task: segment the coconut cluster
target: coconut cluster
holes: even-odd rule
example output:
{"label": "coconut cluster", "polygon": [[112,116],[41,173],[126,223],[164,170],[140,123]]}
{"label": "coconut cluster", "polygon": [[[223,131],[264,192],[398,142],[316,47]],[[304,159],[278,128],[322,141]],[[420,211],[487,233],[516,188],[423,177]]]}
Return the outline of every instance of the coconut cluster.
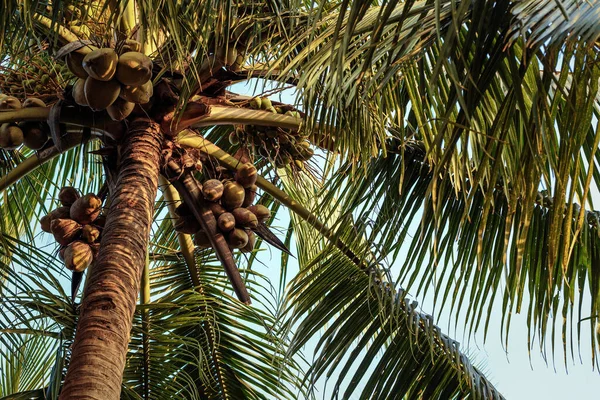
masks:
{"label": "coconut cluster", "polygon": [[[259,223],[267,221],[270,217],[270,212],[268,208],[259,204],[253,205],[257,190],[256,181],[258,176],[256,168],[250,163],[245,163],[236,173],[234,179],[210,179],[205,181],[202,186],[202,192],[205,201],[217,220],[218,231],[223,234],[230,248],[239,249],[243,252],[251,252],[255,245],[255,235],[253,230],[257,228]],[[194,234],[194,243],[201,248],[211,247],[210,239],[185,203],[182,203],[176,210],[178,216],[175,227],[178,232]]]}
{"label": "coconut cluster", "polygon": [[[49,138],[50,129],[46,122],[36,121],[24,121],[19,123],[5,123],[0,126],[0,148],[8,150],[13,150],[18,148],[23,144],[33,150],[39,150],[45,145]],[[31,97],[26,99],[22,104],[16,97],[0,94],[0,111],[5,110],[14,110],[23,108],[38,107],[46,107],[45,103],[40,99]]]}
{"label": "coconut cluster", "polygon": [[59,253],[67,269],[77,272],[83,272],[93,261],[99,249],[101,234],[104,227],[105,217],[101,215],[102,205],[102,200],[94,194],[90,193],[83,196],[73,187],[63,187],[59,193],[60,207],[40,219],[41,228],[46,232],[52,233],[56,241],[61,247]]}
{"label": "coconut cluster", "polygon": [[139,52],[141,45],[137,41],[129,40],[118,47],[119,53],[113,48],[104,48],[84,47],[86,54],[79,52],[72,52],[67,55],[65,60],[70,71],[78,78],[73,87],[73,98],[78,105],[89,107],[95,111],[106,110],[113,120],[120,121],[126,118],[133,110],[136,104],[143,104],[148,103],[153,94],[153,87],[151,79],[153,63],[147,56]]}
{"label": "coconut cluster", "polygon": [[255,151],[260,155],[270,160],[278,167],[282,167],[291,164],[300,169],[304,169],[304,163],[314,156],[314,152],[309,141],[305,138],[297,131],[279,128],[248,125],[244,126],[236,126],[235,130],[229,134],[229,140],[232,145],[242,144],[248,146],[252,146]]}

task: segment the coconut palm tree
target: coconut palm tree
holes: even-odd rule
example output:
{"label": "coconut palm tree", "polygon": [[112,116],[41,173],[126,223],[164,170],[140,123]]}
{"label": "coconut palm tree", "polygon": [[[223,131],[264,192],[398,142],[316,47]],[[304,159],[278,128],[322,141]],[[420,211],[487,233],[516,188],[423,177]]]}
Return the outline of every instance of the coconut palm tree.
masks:
{"label": "coconut palm tree", "polygon": [[[373,1],[176,1],[3,1],[0,16],[1,93],[0,138],[3,143],[0,186],[2,294],[0,395],[13,399],[312,398],[324,380],[333,380],[333,398],[503,398],[492,384],[414,299],[432,291],[436,309],[452,313],[468,334],[488,330],[490,319],[500,317],[507,338],[513,313],[527,313],[530,346],[545,351],[546,338],[562,334],[564,356],[583,350],[597,366],[598,343],[593,333],[589,347],[579,340],[584,329],[595,332],[600,304],[600,238],[591,195],[598,188],[600,81],[598,3],[577,0]],[[246,254],[230,248],[242,247],[236,235],[224,231],[207,179],[246,181],[245,195],[271,211],[252,229],[240,229]],[[262,249],[281,249],[279,284],[258,272]],[[94,194],[75,214],[63,186]],[[39,221],[60,204],[69,212],[53,219],[50,235],[40,231]],[[236,93],[232,84],[254,82],[252,97]],[[292,101],[276,101],[278,92],[294,88]],[[290,212],[289,226],[280,227],[278,217]],[[195,246],[185,224],[195,225]],[[27,98],[34,107],[20,108]],[[290,269],[296,257],[300,270]]]}

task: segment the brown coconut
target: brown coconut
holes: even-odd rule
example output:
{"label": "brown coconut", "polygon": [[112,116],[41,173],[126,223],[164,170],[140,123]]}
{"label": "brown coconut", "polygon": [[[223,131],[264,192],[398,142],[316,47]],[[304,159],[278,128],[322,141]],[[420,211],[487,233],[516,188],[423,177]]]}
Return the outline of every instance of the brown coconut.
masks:
{"label": "brown coconut", "polygon": [[258,220],[256,215],[247,209],[239,207],[235,209],[231,212],[235,219],[236,225],[247,228],[255,229],[258,225]]}
{"label": "brown coconut", "polygon": [[51,222],[55,219],[59,218],[66,219],[70,219],[70,207],[66,207],[62,206],[52,211],[48,214],[40,219],[41,229],[46,232],[51,233]]}
{"label": "brown coconut", "polygon": [[219,216],[217,222],[218,226],[222,233],[223,232],[228,232],[235,228],[236,222],[236,220],[233,214],[228,212],[225,212]]}
{"label": "brown coconut", "polygon": [[271,216],[270,211],[268,208],[260,204],[256,204],[258,205],[253,205],[247,208],[250,211],[254,214],[255,214],[259,222],[265,222],[269,220]]}
{"label": "brown coconut", "polygon": [[124,85],[121,90],[120,97],[130,102],[137,104],[145,104],[149,102],[153,94],[153,85],[151,80],[142,85],[138,86],[134,86]]}
{"label": "brown coconut", "polygon": [[85,93],[85,85],[86,79],[79,78],[75,83],[72,90],[72,95],[74,100],[78,105],[87,107],[88,105],[87,98],[86,100]]}
{"label": "brown coconut", "polygon": [[204,199],[208,201],[215,202],[220,200],[223,194],[224,190],[224,186],[220,180],[214,179],[210,179],[203,183],[202,191],[204,196]]}
{"label": "brown coconut", "polygon": [[66,268],[72,271],[79,272],[83,272],[92,262],[94,257],[94,253],[91,247],[86,243],[82,241],[74,241],[65,248],[63,254],[63,258]]}
{"label": "brown coconut", "polygon": [[110,48],[101,48],[91,51],[90,53],[86,54],[82,61],[82,66],[89,76],[99,81],[110,81],[116,73],[118,58],[119,58],[116,52]]}
{"label": "brown coconut", "polygon": [[76,200],[73,204],[70,209],[70,217],[81,224],[91,224],[98,216],[100,214],[102,202],[100,198],[95,195],[90,193]]}
{"label": "brown coconut", "polygon": [[202,229],[200,224],[194,217],[189,216],[185,217],[179,217],[176,221],[174,227],[177,232],[187,234],[194,234]]}
{"label": "brown coconut", "polygon": [[193,214],[191,210],[188,206],[187,204],[182,202],[182,203],[177,206],[175,210],[175,213],[180,217],[186,217],[193,216]]}
{"label": "brown coconut", "polygon": [[205,231],[198,231],[194,236],[194,241],[195,245],[201,248],[208,248],[212,246],[209,238]]}
{"label": "brown coconut", "polygon": [[83,60],[85,56],[83,54],[76,52],[70,52],[66,57],[66,63],[68,68],[73,74],[79,78],[86,79],[88,75],[87,71],[83,67]]}
{"label": "brown coconut", "polygon": [[121,98],[117,98],[107,109],[107,111],[112,120],[117,121],[121,121],[129,116],[132,112],[135,107],[135,103],[129,102]]}
{"label": "brown coconut", "polygon": [[22,130],[19,126],[9,123],[5,123],[0,126],[0,147],[7,150],[12,150],[16,149],[23,144],[24,140],[24,135]]}
{"label": "brown coconut", "polygon": [[139,86],[144,84],[150,80],[152,76],[152,70],[153,64],[149,57],[139,52],[128,52],[121,55],[118,60],[116,74],[116,78],[124,85],[135,86]]}
{"label": "brown coconut", "polygon": [[248,207],[253,204],[255,199],[258,188],[256,185],[253,185],[248,188],[245,188],[245,196],[244,201],[242,205],[242,207]]}
{"label": "brown coconut", "polygon": [[74,220],[70,219],[57,218],[52,220],[51,224],[51,231],[57,243],[61,245],[67,245],[73,241],[78,237],[81,232],[82,226]]}
{"label": "brown coconut", "polygon": [[215,218],[219,218],[220,215],[226,212],[226,210],[219,203],[211,202],[206,202],[205,205],[207,207],[212,211]]}
{"label": "brown coconut", "polygon": [[42,148],[47,142],[49,138],[48,133],[48,129],[47,124],[36,121],[27,121],[19,123],[19,126],[23,132],[23,144],[29,148],[33,150],[38,150]]}
{"label": "brown coconut", "polygon": [[244,201],[245,197],[245,193],[244,189],[240,184],[236,182],[229,181],[224,184],[223,194],[221,198],[221,204],[228,210],[232,210],[241,207]]}
{"label": "brown coconut", "polygon": [[105,109],[115,102],[119,96],[121,90],[121,86],[116,80],[102,81],[96,79],[90,76],[85,81],[84,89],[86,101],[90,108],[97,111]]}
{"label": "brown coconut", "polygon": [[0,110],[20,109],[21,107],[21,102],[16,98],[12,96],[6,96],[0,100]]}
{"label": "brown coconut", "polygon": [[46,107],[46,104],[40,99],[34,97],[30,97],[25,100],[22,105],[22,108],[27,108],[42,107]]}
{"label": "brown coconut", "polygon": [[81,197],[78,190],[76,188],[69,186],[65,186],[59,191],[58,198],[62,205],[70,207],[72,205]]}
{"label": "brown coconut", "polygon": [[228,243],[231,248],[240,249],[246,246],[249,240],[248,234],[243,229],[235,228],[227,234],[226,238]]}
{"label": "brown coconut", "polygon": [[129,52],[137,52],[141,51],[141,43],[135,40],[131,39],[126,39],[121,49],[121,54],[123,54]]}
{"label": "brown coconut", "polygon": [[246,231],[246,232],[248,236],[248,241],[246,245],[240,249],[241,251],[245,253],[250,252],[254,249],[256,240],[256,236],[253,231]]}
{"label": "brown coconut", "polygon": [[93,243],[99,238],[100,234],[100,232],[98,228],[92,225],[84,225],[82,229],[82,237],[89,243]]}
{"label": "brown coconut", "polygon": [[236,181],[245,188],[249,188],[255,184],[258,176],[256,167],[250,163],[246,163],[237,170],[236,175]]}

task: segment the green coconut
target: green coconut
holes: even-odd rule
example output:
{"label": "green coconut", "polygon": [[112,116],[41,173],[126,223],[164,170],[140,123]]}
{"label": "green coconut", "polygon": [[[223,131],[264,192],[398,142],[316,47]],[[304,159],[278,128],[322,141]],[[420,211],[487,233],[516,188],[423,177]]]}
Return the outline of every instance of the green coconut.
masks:
{"label": "green coconut", "polygon": [[261,100],[261,108],[265,110],[270,110],[268,109],[272,108],[272,103],[270,99],[266,97],[263,97]]}
{"label": "green coconut", "polygon": [[135,107],[135,103],[129,102],[121,98],[117,98],[107,109],[107,111],[112,120],[117,121],[121,121],[128,117],[131,113]]}
{"label": "green coconut", "polygon": [[230,247],[236,249],[240,249],[246,246],[249,240],[248,235],[244,229],[235,228],[227,234],[226,239]]}
{"label": "green coconut", "polygon": [[49,137],[48,134],[48,128],[46,124],[41,122],[33,121],[27,121],[19,123],[19,126],[23,132],[24,139],[23,141],[24,145],[33,150],[38,150],[42,148],[47,142]]}
{"label": "green coconut", "polygon": [[270,210],[266,207],[260,204],[256,204],[258,205],[253,205],[248,207],[247,209],[253,213],[257,218],[259,222],[265,222],[269,220],[271,216]]}
{"label": "green coconut", "polygon": [[83,69],[87,72],[89,76],[99,81],[110,81],[116,73],[118,58],[118,56],[114,49],[108,48],[101,48],[92,51],[84,56],[82,63]]}
{"label": "green coconut", "polygon": [[86,79],[79,78],[75,83],[72,90],[72,95],[74,100],[78,105],[87,107],[88,105],[87,100],[85,96],[85,87]]}
{"label": "green coconut", "polygon": [[246,208],[241,207],[235,209],[231,212],[234,216],[236,225],[239,226],[252,229],[256,229],[258,225],[258,220],[256,215]]}
{"label": "green coconut", "polygon": [[233,214],[228,212],[225,212],[219,216],[217,223],[220,230],[225,233],[230,231],[235,228],[236,222],[236,220]]}
{"label": "green coconut", "polygon": [[19,126],[9,123],[5,123],[0,126],[0,147],[7,150],[12,150],[16,149],[23,144],[24,140],[24,135],[22,130]]}
{"label": "green coconut", "polygon": [[223,193],[221,200],[221,204],[228,210],[232,210],[241,207],[244,201],[245,196],[245,192],[243,186],[236,182],[229,181],[224,184]]}
{"label": "green coconut", "polygon": [[120,56],[117,64],[116,77],[123,85],[134,86],[139,86],[144,84],[150,80],[152,76],[152,70],[153,64],[149,57],[139,52],[127,52]]}
{"label": "green coconut", "polygon": [[236,173],[236,181],[245,188],[248,188],[255,184],[258,176],[256,167],[251,163],[246,163],[239,168]]}
{"label": "green coconut", "polygon": [[86,79],[84,88],[86,100],[90,108],[97,111],[105,109],[115,102],[115,101],[119,96],[121,90],[121,86],[116,80],[104,81],[96,80],[91,76]]}
{"label": "green coconut", "polygon": [[69,69],[73,74],[79,78],[86,79],[88,75],[87,71],[83,67],[83,61],[85,56],[81,53],[76,52],[72,52],[66,55],[66,63]]}
{"label": "green coconut", "polygon": [[153,94],[153,85],[151,79],[144,84],[139,86],[131,86],[127,85],[123,86],[120,94],[121,98],[133,103],[138,104],[145,104],[149,102]]}
{"label": "green coconut", "polygon": [[0,100],[0,110],[20,109],[21,107],[21,102],[16,98],[12,96],[7,96]]}
{"label": "green coconut", "polygon": [[22,107],[23,108],[46,107],[46,104],[40,99],[33,97],[29,97],[23,102]]}
{"label": "green coconut", "polygon": [[224,186],[220,180],[214,179],[210,179],[203,183],[202,191],[204,196],[204,199],[208,201],[215,202],[220,200],[223,194]]}

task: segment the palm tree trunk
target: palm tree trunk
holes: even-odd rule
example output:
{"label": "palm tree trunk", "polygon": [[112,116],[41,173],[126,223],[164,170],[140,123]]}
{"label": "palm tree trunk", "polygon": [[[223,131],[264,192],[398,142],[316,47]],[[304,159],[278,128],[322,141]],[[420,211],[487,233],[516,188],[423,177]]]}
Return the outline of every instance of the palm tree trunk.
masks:
{"label": "palm tree trunk", "polygon": [[157,188],[162,141],[162,134],[157,123],[145,119],[136,119],[132,124],[124,140],[116,184],[98,256],[90,271],[88,283],[84,293],[71,359],[60,399],[82,399],[115,400],[120,398],[122,379],[134,313],[146,256]]}

